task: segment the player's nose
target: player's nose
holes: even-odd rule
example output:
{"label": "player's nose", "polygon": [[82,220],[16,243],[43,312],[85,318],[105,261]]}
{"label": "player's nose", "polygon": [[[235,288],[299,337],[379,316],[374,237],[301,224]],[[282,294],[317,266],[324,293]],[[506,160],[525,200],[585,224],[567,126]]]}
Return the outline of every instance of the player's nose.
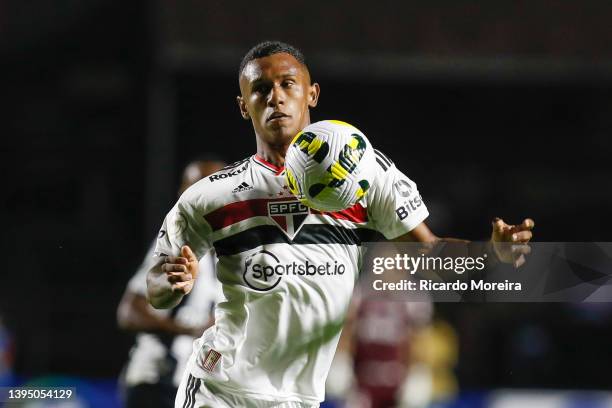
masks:
{"label": "player's nose", "polygon": [[268,99],[268,105],[272,107],[278,106],[279,104],[283,104],[285,99],[285,93],[282,87],[278,85],[275,85],[270,91]]}

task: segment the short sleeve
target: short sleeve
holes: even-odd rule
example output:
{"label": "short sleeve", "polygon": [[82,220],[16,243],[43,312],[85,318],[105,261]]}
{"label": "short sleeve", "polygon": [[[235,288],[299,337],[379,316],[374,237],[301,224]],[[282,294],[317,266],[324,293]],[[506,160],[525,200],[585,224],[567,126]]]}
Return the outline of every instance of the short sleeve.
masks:
{"label": "short sleeve", "polygon": [[368,207],[368,212],[375,229],[381,233],[388,239],[394,239],[410,231],[426,219],[429,214],[415,183],[406,176],[385,156],[376,150],[377,160],[377,173],[372,187],[366,196]]}
{"label": "short sleeve", "polygon": [[172,255],[176,256],[180,254],[181,247],[188,244],[194,252],[198,259],[204,256],[211,248],[210,237],[211,229],[203,216],[201,211],[198,211],[198,206],[189,199],[194,196],[187,190],[167,215],[159,232],[155,252],[156,256]]}

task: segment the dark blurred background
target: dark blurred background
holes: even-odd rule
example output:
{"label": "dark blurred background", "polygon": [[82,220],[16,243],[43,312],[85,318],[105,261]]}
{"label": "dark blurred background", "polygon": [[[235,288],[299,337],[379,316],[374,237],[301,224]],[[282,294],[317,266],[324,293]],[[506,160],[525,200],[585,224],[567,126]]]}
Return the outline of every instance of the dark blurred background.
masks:
{"label": "dark blurred background", "polygon": [[[241,120],[236,106],[238,62],[249,47],[264,39],[279,39],[301,47],[322,93],[312,120],[339,119],[355,124],[417,184],[432,214],[428,222],[438,235],[486,240],[494,215],[516,223],[528,215],[536,220],[537,241],[610,241],[612,122],[612,2],[605,0],[561,1],[378,1],[374,3],[296,1],[289,3],[233,1],[124,2],[93,0],[36,1],[0,1],[0,81],[3,104],[0,114],[4,270],[0,276],[0,315],[14,338],[14,372],[23,377],[56,374],[101,378],[116,378],[126,357],[132,338],[116,329],[115,311],[122,292],[175,197],[180,169],[192,158],[212,152],[231,162],[253,154],[256,142],[249,122]],[[610,389],[612,319],[606,305],[592,310],[579,305],[549,304],[438,305],[438,312],[452,323],[460,337],[459,383],[465,389],[524,387]]]}

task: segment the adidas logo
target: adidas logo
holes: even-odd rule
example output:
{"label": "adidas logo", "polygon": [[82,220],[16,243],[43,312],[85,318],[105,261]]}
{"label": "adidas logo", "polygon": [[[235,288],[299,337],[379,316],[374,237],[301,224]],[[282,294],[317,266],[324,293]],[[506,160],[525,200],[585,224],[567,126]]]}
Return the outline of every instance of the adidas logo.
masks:
{"label": "adidas logo", "polygon": [[255,187],[251,186],[245,182],[242,182],[241,184],[234,189],[233,188],[232,193],[236,193],[240,192],[249,191],[253,189]]}

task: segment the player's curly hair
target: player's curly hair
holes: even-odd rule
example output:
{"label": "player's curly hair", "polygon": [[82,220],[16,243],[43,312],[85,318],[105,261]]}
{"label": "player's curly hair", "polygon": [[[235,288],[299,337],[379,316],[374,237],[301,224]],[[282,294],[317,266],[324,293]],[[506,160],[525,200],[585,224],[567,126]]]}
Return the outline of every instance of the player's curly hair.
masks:
{"label": "player's curly hair", "polygon": [[241,75],[246,65],[252,60],[269,56],[274,54],[285,53],[292,55],[295,59],[303,65],[306,66],[303,53],[297,48],[289,44],[279,41],[264,41],[259,43],[253,47],[246,53],[241,61],[238,74]]}

